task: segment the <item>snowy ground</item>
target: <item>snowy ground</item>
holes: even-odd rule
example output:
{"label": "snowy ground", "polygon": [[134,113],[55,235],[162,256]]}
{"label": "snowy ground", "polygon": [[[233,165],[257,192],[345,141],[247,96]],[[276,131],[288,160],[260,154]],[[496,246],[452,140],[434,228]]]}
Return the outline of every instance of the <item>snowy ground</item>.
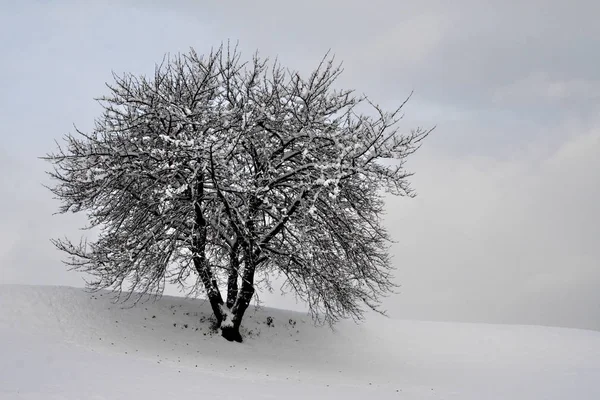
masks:
{"label": "snowy ground", "polygon": [[[600,332],[541,327],[399,321],[374,316],[361,326],[346,321],[338,325],[336,332],[312,326],[306,316],[294,312],[264,308],[259,310],[249,309],[245,319],[245,341],[241,344],[228,342],[210,333],[209,308],[205,302],[167,297],[126,309],[111,303],[109,294],[89,294],[79,289],[60,287],[0,286],[0,399],[84,399],[88,400],[202,398],[212,395],[220,399],[307,398],[383,399],[600,399]],[[267,326],[267,317],[273,317],[273,326]]]}

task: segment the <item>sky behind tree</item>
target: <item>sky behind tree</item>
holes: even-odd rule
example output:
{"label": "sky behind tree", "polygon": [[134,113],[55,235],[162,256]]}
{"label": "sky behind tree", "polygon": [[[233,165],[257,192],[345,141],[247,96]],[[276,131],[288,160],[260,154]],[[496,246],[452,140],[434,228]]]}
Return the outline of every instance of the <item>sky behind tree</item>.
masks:
{"label": "sky behind tree", "polygon": [[[86,219],[82,216],[53,216],[58,204],[41,184],[49,182],[43,172],[50,167],[37,158],[54,149],[54,142],[76,126],[83,130],[90,129],[101,108],[92,100],[106,93],[105,82],[112,81],[112,71],[150,74],[166,53],[186,52],[192,46],[201,54],[227,40],[239,41],[241,51],[249,58],[255,50],[293,69],[309,73],[329,49],[346,68],[337,85],[367,94],[372,100],[391,110],[415,90],[401,127],[438,127],[408,163],[417,199],[388,198],[386,223],[397,243],[392,245],[400,291],[384,303],[391,317],[405,318],[540,324],[600,329],[600,97],[600,27],[596,21],[600,6],[596,1],[462,1],[454,2],[326,1],[284,2],[108,1],[93,3],[66,1],[3,1],[0,5],[0,54],[2,145],[0,149],[0,283],[83,285],[82,276],[66,270],[48,239],[65,235],[76,238]],[[291,299],[263,293],[261,299],[273,306],[302,308]]]}

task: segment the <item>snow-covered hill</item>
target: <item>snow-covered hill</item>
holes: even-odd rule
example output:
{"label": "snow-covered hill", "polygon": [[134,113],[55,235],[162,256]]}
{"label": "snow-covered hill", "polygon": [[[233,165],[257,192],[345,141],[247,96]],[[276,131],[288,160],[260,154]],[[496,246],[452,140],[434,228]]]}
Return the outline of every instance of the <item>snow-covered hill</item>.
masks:
{"label": "snow-covered hill", "polygon": [[289,311],[265,308],[248,310],[245,320],[245,343],[229,343],[210,331],[209,305],[201,301],[167,297],[130,308],[111,303],[109,294],[89,294],[80,289],[62,287],[0,286],[0,399],[111,399],[146,399],[198,398],[241,399],[284,398],[289,399],[328,398],[362,399],[370,397],[389,399],[600,399],[600,332],[541,327],[399,321],[372,315],[364,325],[341,322],[335,331],[314,327],[305,315]]}

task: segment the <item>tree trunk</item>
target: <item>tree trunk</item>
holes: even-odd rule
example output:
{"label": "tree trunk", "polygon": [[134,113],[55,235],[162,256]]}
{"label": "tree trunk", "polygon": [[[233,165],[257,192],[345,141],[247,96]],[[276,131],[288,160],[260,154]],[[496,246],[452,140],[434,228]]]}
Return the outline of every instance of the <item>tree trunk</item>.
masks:
{"label": "tree trunk", "polygon": [[224,303],[219,289],[216,280],[213,279],[211,272],[204,257],[196,256],[193,259],[196,269],[204,286],[210,304],[218,325],[220,325],[225,318],[222,307]]}
{"label": "tree trunk", "polygon": [[222,336],[226,339],[230,341],[242,342],[240,330],[241,323],[245,312],[247,309],[252,299],[254,292],[254,288],[250,285],[243,282],[235,303],[231,311],[232,319],[229,323],[222,322],[221,324]]}
{"label": "tree trunk", "polygon": [[[255,244],[251,241],[245,240],[240,243],[244,252],[244,267],[241,276],[241,287],[236,296],[235,301],[231,310],[231,319],[221,323],[222,336],[226,339],[230,341],[242,342],[242,337],[240,331],[241,324],[244,314],[250,303],[255,290],[254,287],[254,277],[256,266],[256,261],[260,254],[255,249]],[[261,200],[254,196],[250,201],[249,210],[249,217],[246,221],[246,226],[251,238],[255,227],[254,219],[261,201]],[[237,255],[235,259],[237,262]]]}
{"label": "tree trunk", "polygon": [[[223,301],[221,294],[205,254],[207,233],[207,222],[201,209],[199,200],[194,200],[194,224],[192,236],[192,245],[191,249],[194,265],[204,286],[206,292],[218,325],[225,319],[222,307]],[[204,191],[203,180],[199,178],[194,189],[195,193],[190,191],[190,195],[193,199],[202,197]]]}
{"label": "tree trunk", "polygon": [[226,305],[230,310],[234,304],[238,294],[238,285],[239,263],[239,244],[236,240],[231,248],[229,253],[230,261],[230,266],[228,279],[227,296],[227,301]]}
{"label": "tree trunk", "polygon": [[255,266],[252,260],[247,260],[246,264],[243,270],[241,288],[238,293],[234,304],[231,310],[232,318],[231,320],[221,324],[222,336],[226,339],[230,341],[242,342],[240,328],[243,317],[251,301],[255,290],[253,285]]}

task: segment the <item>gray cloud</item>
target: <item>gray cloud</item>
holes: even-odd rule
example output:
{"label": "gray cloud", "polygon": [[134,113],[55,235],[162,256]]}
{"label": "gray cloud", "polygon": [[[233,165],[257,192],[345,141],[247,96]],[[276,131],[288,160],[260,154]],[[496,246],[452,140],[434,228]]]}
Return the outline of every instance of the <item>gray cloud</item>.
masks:
{"label": "gray cloud", "polygon": [[[330,48],[346,66],[339,84],[367,94],[384,106],[396,106],[414,89],[416,93],[406,109],[405,128],[438,125],[438,129],[411,162],[418,199],[389,199],[389,227],[400,243],[394,245],[402,294],[385,302],[392,315],[413,318],[556,324],[600,329],[600,279],[597,266],[600,255],[597,247],[599,212],[598,118],[600,78],[598,48],[600,4],[593,1],[460,1],[391,2],[387,1],[304,1],[290,5],[272,0],[256,2],[137,1],[131,0],[89,4],[73,1],[4,3],[0,19],[0,49],[6,61],[0,65],[0,118],[2,122],[0,220],[0,280],[6,282],[80,284],[80,276],[65,271],[47,239],[65,234],[77,237],[83,218],[51,216],[57,205],[42,187],[44,166],[37,158],[53,148],[53,141],[72,129],[72,124],[88,130],[99,109],[92,99],[104,93],[104,82],[111,80],[111,72],[150,73],[165,52],[185,51],[191,46],[203,53],[223,40],[238,40],[247,56],[257,48],[265,55],[278,58],[285,65],[308,72]],[[289,306],[293,301],[265,295],[274,304]]]}
{"label": "gray cloud", "polygon": [[593,294],[600,284],[600,249],[596,246],[600,231],[597,206],[600,202],[600,126],[583,133],[573,126],[573,136],[544,157],[533,147],[527,156],[515,160],[498,161],[488,157],[450,159],[442,154],[424,151],[413,166],[419,172],[414,181],[421,195],[413,201],[388,200],[390,230],[399,243],[393,247],[402,295],[389,299],[389,308],[394,315],[413,318],[426,315],[436,318],[575,326],[600,329],[597,312],[600,308],[600,296]]}

